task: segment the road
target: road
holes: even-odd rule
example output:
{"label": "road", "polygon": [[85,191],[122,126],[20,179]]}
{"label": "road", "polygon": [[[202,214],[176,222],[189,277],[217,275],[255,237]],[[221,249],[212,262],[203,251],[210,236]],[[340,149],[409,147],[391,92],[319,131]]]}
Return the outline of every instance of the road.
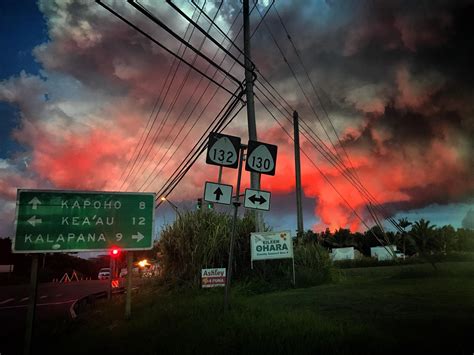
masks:
{"label": "road", "polygon": [[[68,283],[46,283],[38,285],[36,320],[37,325],[44,321],[55,319],[66,319],[71,318],[70,310],[73,303],[78,299],[97,292],[106,291],[108,287],[108,280],[84,280]],[[15,285],[13,286],[0,286],[0,354],[14,354],[23,352],[23,342],[27,310],[29,299],[29,285]]]}

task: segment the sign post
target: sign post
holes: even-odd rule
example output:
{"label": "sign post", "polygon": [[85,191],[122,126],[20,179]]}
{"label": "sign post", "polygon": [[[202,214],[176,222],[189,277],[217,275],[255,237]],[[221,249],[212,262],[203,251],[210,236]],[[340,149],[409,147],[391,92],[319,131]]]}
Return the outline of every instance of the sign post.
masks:
{"label": "sign post", "polygon": [[32,257],[31,271],[30,278],[30,291],[28,308],[27,315],[25,335],[24,352],[25,355],[29,355],[31,352],[33,334],[35,314],[36,312],[36,304],[38,281],[38,255],[34,254]]}
{"label": "sign post", "polygon": [[236,225],[238,210],[239,205],[240,207],[240,188],[242,171],[243,159],[243,155],[245,147],[243,145],[240,149],[240,157],[239,161],[237,181],[236,192],[236,197],[234,203],[234,213],[232,223],[232,228],[230,242],[228,264],[227,271],[227,275],[225,288],[224,305],[224,311],[228,311],[229,302],[232,271],[233,256],[234,242],[236,230]]}
{"label": "sign post", "polygon": [[126,302],[125,317],[126,319],[130,319],[131,315],[131,303],[132,281],[132,273],[133,255],[133,251],[128,251],[127,254],[127,273],[126,284],[127,282],[126,289]]}
{"label": "sign post", "polygon": [[[230,136],[217,133],[211,132],[209,136],[206,163],[219,166],[219,174],[218,183],[206,182],[204,196],[204,200],[214,203],[230,204],[232,197],[232,186],[221,184],[222,171],[222,167],[238,168],[237,182],[235,199],[233,203],[234,210],[230,240],[228,266],[225,286],[224,307],[224,311],[228,310],[229,304],[234,242],[236,230],[236,223],[240,201],[240,187],[245,148],[247,151],[247,156],[245,165],[245,169],[253,173],[274,175],[276,167],[277,146],[253,140],[249,140],[248,145],[241,145],[239,137]],[[244,207],[249,208],[268,211],[270,208],[270,201],[271,193],[267,191],[263,191],[255,189],[247,189],[245,193]],[[259,216],[256,212],[256,222],[259,226]]]}

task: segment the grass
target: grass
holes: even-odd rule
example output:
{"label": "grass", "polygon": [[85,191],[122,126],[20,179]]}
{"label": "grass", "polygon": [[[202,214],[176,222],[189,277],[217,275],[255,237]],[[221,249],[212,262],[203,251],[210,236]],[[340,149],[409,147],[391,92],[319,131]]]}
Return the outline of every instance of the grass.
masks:
{"label": "grass", "polygon": [[74,354],[108,352],[116,354],[134,353],[143,354],[174,353],[178,354],[223,353],[227,354],[258,353],[286,354],[291,353],[314,354],[401,354],[405,353],[434,354],[473,354],[474,348],[474,262],[440,263],[437,273],[428,264],[391,266],[342,270],[342,279],[339,283],[256,295],[251,295],[244,292],[234,292],[231,299],[232,309],[226,313],[222,313],[223,289],[167,291],[155,285],[142,288],[133,300],[132,320],[123,320],[123,299],[116,299],[111,304],[105,302],[82,314],[76,322],[43,324],[36,343],[37,348],[48,354],[63,353]]}

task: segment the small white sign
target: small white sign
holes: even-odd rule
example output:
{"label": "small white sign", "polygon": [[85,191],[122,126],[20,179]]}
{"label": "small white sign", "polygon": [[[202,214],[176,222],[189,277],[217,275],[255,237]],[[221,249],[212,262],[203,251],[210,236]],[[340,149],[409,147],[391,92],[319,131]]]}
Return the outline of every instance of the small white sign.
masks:
{"label": "small white sign", "polygon": [[270,203],[271,193],[267,191],[258,190],[250,189],[245,189],[244,208],[249,208],[268,211],[270,210]]}
{"label": "small white sign", "polygon": [[280,232],[259,232],[251,233],[251,259],[254,260],[281,259],[288,258],[293,258],[293,242],[290,231],[284,231]]}
{"label": "small white sign", "polygon": [[233,187],[230,185],[220,184],[209,182],[205,182],[204,201],[223,204],[229,205],[231,204]]}
{"label": "small white sign", "polygon": [[202,287],[203,288],[221,287],[225,287],[226,281],[226,268],[213,268],[211,269],[202,269],[201,275]]}

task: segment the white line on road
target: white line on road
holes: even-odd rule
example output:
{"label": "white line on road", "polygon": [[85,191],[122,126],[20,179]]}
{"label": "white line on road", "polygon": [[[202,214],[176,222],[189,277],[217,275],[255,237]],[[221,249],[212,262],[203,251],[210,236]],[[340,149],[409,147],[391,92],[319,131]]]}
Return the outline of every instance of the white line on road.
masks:
{"label": "white line on road", "polygon": [[14,298],[11,298],[7,299],[3,301],[0,302],[0,305],[8,303],[14,300]]}
{"label": "white line on road", "polygon": [[46,295],[44,295],[39,298],[42,299],[49,297]]}
{"label": "white line on road", "polygon": [[26,301],[30,298],[29,297],[25,297],[21,299],[20,302]]}
{"label": "white line on road", "polygon": [[[66,301],[60,302],[45,303],[35,305],[37,306],[45,306],[58,305],[70,303],[76,301],[76,299]],[[21,308],[28,307],[28,305],[15,305],[17,306],[12,306],[0,307],[0,310],[4,309],[8,309]]]}

